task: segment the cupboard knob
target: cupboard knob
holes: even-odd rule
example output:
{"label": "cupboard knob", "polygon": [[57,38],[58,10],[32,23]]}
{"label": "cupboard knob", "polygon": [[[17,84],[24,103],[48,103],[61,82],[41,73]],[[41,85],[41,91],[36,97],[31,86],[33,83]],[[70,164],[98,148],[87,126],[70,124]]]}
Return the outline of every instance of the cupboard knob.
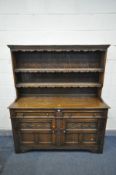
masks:
{"label": "cupboard knob", "polygon": [[66,130],[64,130],[64,135],[66,132]]}
{"label": "cupboard knob", "polygon": [[57,112],[60,112],[62,110],[58,109]]}

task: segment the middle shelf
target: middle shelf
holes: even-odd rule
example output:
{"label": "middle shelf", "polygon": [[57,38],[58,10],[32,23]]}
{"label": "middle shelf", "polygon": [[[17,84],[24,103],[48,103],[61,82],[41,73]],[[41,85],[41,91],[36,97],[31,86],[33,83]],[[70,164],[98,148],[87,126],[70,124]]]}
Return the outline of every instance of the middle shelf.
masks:
{"label": "middle shelf", "polygon": [[16,86],[18,88],[34,88],[43,87],[41,88],[46,87],[50,88],[59,87],[67,88],[70,87],[68,88],[75,87],[80,87],[78,88],[85,87],[100,87],[103,85],[99,83],[87,83],[89,82],[82,83],[78,82],[80,83],[71,82],[63,83],[59,83],[55,82],[49,83],[50,82],[46,83],[42,82],[43,83],[33,83],[29,82],[31,83],[17,83]]}
{"label": "middle shelf", "polygon": [[15,71],[17,73],[24,73],[22,72],[27,73],[38,73],[38,72],[42,73],[43,72],[44,73],[49,72],[47,73],[62,72],[102,72],[105,70],[102,68],[16,68]]}

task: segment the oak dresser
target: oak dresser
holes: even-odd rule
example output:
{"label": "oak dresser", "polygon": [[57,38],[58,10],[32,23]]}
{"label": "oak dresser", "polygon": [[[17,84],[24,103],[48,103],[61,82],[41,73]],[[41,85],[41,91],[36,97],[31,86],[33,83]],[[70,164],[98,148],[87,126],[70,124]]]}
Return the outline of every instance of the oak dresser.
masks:
{"label": "oak dresser", "polygon": [[24,152],[30,150],[49,150],[53,149],[60,150],[87,150],[92,152],[103,153],[103,148],[105,131],[107,119],[107,115],[109,106],[101,99],[101,93],[103,86],[106,56],[108,45],[34,45],[8,45],[11,51],[13,70],[15,87],[16,89],[16,100],[9,106],[10,111],[15,149],[16,153]]}

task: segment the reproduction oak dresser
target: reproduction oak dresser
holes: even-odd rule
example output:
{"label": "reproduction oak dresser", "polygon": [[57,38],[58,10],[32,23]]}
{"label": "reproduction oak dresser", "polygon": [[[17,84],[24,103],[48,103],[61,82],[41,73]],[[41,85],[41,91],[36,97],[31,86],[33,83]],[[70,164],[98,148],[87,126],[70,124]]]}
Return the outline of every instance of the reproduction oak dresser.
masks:
{"label": "reproduction oak dresser", "polygon": [[16,99],[9,107],[10,111],[15,149],[16,153],[24,152],[30,150],[49,150],[53,149],[60,150],[87,150],[93,152],[102,153],[103,149],[105,131],[107,119],[107,115],[109,106],[101,99],[101,93],[103,85],[106,57],[108,45],[35,45],[9,45],[11,52],[15,86],[16,90]]}

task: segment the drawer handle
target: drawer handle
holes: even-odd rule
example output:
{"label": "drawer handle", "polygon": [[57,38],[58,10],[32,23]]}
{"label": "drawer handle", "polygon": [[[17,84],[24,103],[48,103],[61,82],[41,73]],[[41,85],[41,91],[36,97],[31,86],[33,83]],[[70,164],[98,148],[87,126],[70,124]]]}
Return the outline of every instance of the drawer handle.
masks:
{"label": "drawer handle", "polygon": [[89,140],[94,141],[94,138],[93,137]]}
{"label": "drawer handle", "polygon": [[55,125],[53,125],[52,128],[55,129]]}
{"label": "drawer handle", "polygon": [[66,130],[64,130],[64,135],[66,132]]}
{"label": "drawer handle", "polygon": [[24,113],[17,113],[17,115],[16,116],[20,118],[23,118],[24,117]]}

